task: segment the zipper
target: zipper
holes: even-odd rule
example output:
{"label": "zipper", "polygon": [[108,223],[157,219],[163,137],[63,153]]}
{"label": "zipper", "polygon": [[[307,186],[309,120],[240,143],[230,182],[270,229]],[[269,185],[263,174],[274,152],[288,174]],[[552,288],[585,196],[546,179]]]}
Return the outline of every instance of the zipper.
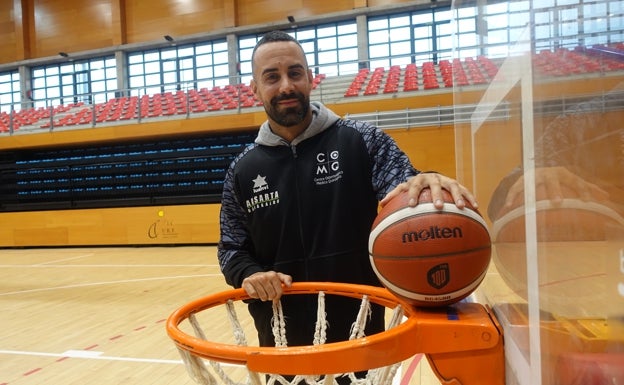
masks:
{"label": "zipper", "polygon": [[302,197],[300,192],[299,183],[299,177],[301,174],[299,171],[299,166],[297,149],[296,145],[291,144],[289,145],[295,164],[295,171],[294,182],[295,180],[294,193],[296,194],[297,210],[297,221],[299,228],[299,236],[301,245],[305,276],[305,280],[309,281],[310,277],[309,276],[308,262],[306,249],[306,245],[304,241],[304,223],[302,215]]}
{"label": "zipper", "polygon": [[297,150],[296,145],[294,145],[290,144],[289,146],[293,155],[293,158],[297,159],[298,155],[297,154]]}

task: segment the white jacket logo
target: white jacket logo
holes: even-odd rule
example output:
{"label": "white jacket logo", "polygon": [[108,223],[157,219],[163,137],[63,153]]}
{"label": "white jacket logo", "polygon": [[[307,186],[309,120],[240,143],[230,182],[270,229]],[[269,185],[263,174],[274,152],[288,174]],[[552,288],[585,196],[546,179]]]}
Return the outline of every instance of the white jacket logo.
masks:
{"label": "white jacket logo", "polygon": [[268,185],[266,181],[266,177],[260,176],[258,173],[258,176],[253,181],[254,185],[253,188],[253,192],[256,193],[263,191],[268,189]]}
{"label": "white jacket logo", "polygon": [[249,213],[254,211],[258,208],[273,205],[279,203],[279,196],[278,191],[269,191],[269,186],[266,180],[266,176],[262,176],[258,174],[256,178],[252,180],[253,184],[253,190],[254,196],[246,201],[246,207]]}
{"label": "white jacket logo", "polygon": [[341,179],[343,172],[340,168],[339,155],[339,151],[335,150],[328,153],[318,153],[316,157],[316,175],[314,182],[318,185],[326,184],[335,182],[340,179]]}

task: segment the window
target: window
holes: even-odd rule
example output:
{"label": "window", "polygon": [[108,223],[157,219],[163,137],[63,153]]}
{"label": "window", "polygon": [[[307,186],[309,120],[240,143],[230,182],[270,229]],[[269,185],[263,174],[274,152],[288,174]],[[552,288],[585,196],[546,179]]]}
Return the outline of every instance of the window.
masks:
{"label": "window", "polygon": [[[492,1],[479,7],[470,4],[451,11],[447,6],[404,13],[369,17],[368,30],[370,68],[383,67],[387,68],[393,65],[403,65],[410,62],[419,64],[428,61],[436,63],[443,59],[473,57],[485,55],[491,58],[508,56],[509,47],[515,43],[528,25],[532,25],[538,51],[545,49],[571,48],[581,45],[608,44],[624,40],[624,7],[621,2],[605,0],[520,0],[516,1]],[[477,14],[481,8],[483,14]]]}
{"label": "window", "polygon": [[515,43],[526,26],[530,22],[529,1],[518,1],[514,2],[502,3],[488,5],[483,8],[484,12],[481,18],[484,27],[483,34],[484,38],[483,41],[484,49],[478,52],[491,58],[504,57],[509,54],[509,47]]}
{"label": "window", "polygon": [[[305,53],[308,64],[316,74],[323,74],[329,76],[337,76],[341,74],[352,74],[357,72],[358,68],[357,27],[354,19],[341,22],[293,29],[286,31],[300,42]],[[241,83],[248,83],[252,78],[251,58],[254,47],[263,34],[242,36],[239,39],[239,51],[241,78]]]}
{"label": "window", "polygon": [[624,13],[621,2],[617,2],[606,0],[583,0],[579,1],[561,0],[550,0],[549,6],[534,1],[536,50],[552,50],[560,48],[573,48],[577,46],[590,46],[600,44],[609,44],[622,41],[623,37],[622,24]]}
{"label": "window", "polygon": [[[429,61],[437,62],[443,59],[449,59],[452,55],[453,45],[452,40],[453,32],[451,26],[451,11],[447,6],[433,9],[408,13],[380,16],[369,18],[368,29],[370,68],[382,67],[387,68],[394,65],[403,66],[410,63],[421,63]],[[473,29],[470,23],[464,23]]]}
{"label": "window", "polygon": [[32,68],[32,96],[35,107],[45,107],[56,105],[83,102],[88,103],[100,103],[114,97],[117,89],[117,77],[116,64],[114,56],[99,58],[94,58]]}
{"label": "window", "polygon": [[21,110],[20,79],[18,70],[11,71],[0,73],[0,111],[8,113],[12,110]]}
{"label": "window", "polygon": [[131,53],[128,54],[128,63],[129,85],[132,95],[154,94],[168,91],[207,88],[229,84],[229,74],[227,44],[225,39],[213,41]]}

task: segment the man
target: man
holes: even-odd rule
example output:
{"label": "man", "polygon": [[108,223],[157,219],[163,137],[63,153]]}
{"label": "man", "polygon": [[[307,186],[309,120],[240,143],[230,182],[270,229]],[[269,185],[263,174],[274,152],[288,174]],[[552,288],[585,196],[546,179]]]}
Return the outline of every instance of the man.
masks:
{"label": "man", "polygon": [[[441,187],[451,192],[458,207],[464,207],[466,198],[474,206],[477,202],[467,189],[452,179],[436,173],[419,173],[387,134],[366,123],[341,119],[323,105],[309,100],[313,82],[313,77],[300,44],[285,32],[275,31],[267,34],[258,42],[252,55],[253,78],[251,86],[257,98],[263,102],[268,119],[260,128],[257,139],[235,159],[228,170],[224,184],[221,217],[221,237],[217,253],[221,268],[228,284],[242,288],[253,298],[248,305],[258,331],[260,346],[275,346],[271,330],[272,304],[293,281],[328,281],[380,285],[369,263],[367,246],[370,231],[379,203],[383,205],[402,190],[408,190],[415,203],[422,188],[430,187],[437,207],[443,206]],[[281,298],[286,324],[286,337],[289,346],[312,344],[317,309],[315,296],[295,295]],[[346,341],[359,307],[359,301],[328,296],[326,306],[328,325],[327,342]],[[372,334],[384,330],[383,308],[375,306],[365,333]]]}

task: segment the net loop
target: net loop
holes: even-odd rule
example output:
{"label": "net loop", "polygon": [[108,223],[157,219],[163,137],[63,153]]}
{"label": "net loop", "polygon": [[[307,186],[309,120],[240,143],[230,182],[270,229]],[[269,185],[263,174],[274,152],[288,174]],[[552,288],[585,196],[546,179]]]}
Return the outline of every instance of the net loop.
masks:
{"label": "net loop", "polygon": [[285,327],[285,321],[282,308],[281,301],[273,301],[273,307],[272,330],[276,347],[287,347],[287,341]]}

